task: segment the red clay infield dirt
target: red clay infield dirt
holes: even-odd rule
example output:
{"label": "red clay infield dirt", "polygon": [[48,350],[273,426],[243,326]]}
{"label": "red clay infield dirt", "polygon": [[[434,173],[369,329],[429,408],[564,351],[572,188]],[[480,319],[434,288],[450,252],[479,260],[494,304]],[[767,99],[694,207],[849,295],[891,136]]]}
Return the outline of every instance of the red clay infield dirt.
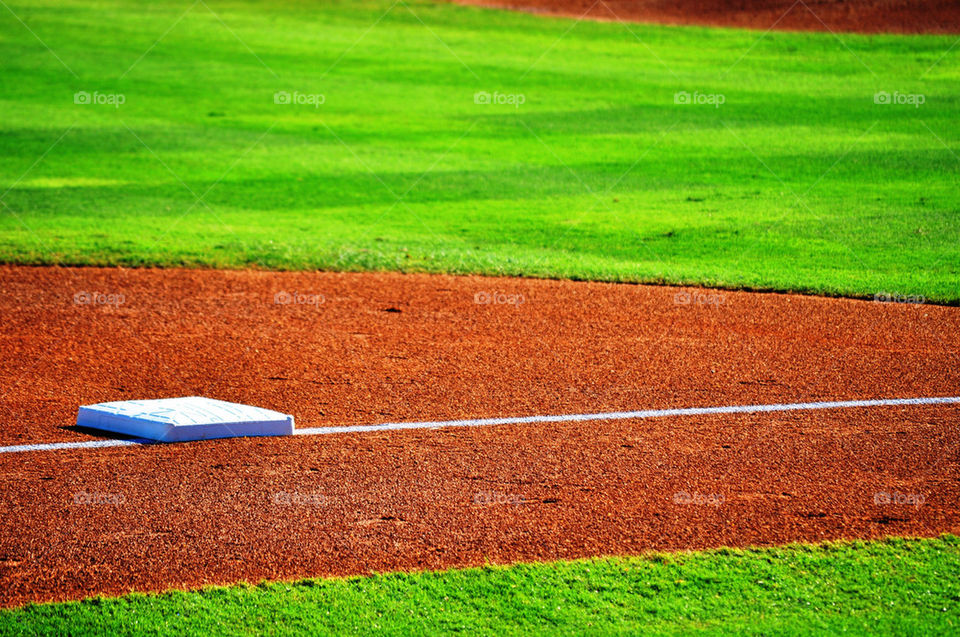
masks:
{"label": "red clay infield dirt", "polygon": [[[363,433],[0,454],[0,603],[4,605],[220,583],[636,553],[651,550],[960,532],[960,404]],[[960,308],[798,296],[595,283],[422,275],[0,267],[0,445],[97,439],[71,428],[79,405],[105,401],[200,394],[294,413],[298,427],[806,401],[960,395]]]}
{"label": "red clay infield dirt", "polygon": [[956,0],[454,0],[461,4],[469,4],[588,19],[734,27],[756,29],[880,33],[960,33],[960,3]]}

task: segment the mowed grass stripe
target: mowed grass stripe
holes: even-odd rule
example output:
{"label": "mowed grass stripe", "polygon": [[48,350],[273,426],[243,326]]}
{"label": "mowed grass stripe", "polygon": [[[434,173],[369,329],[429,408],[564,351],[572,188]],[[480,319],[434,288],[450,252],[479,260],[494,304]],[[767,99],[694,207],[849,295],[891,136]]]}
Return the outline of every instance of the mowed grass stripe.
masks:
{"label": "mowed grass stripe", "polygon": [[[423,2],[258,3],[246,0],[203,3],[41,0],[9,4],[79,77],[75,77],[11,14],[1,18],[0,193],[0,261],[20,263],[400,270],[698,284],[864,296],[884,293],[960,302],[960,192],[957,188],[960,61],[950,37],[804,34],[582,22]],[[77,91],[123,96],[123,105],[73,103]],[[877,91],[924,96],[923,105],[874,103]],[[723,105],[674,103],[679,92],[723,96]],[[275,104],[277,91],[323,96],[323,103]],[[516,104],[476,104],[480,91],[505,95]]]}
{"label": "mowed grass stripe", "polygon": [[0,611],[0,634],[232,634],[435,634],[457,632],[469,634],[679,634],[693,631],[717,634],[950,634],[960,629],[960,538],[944,535],[938,539],[895,539],[871,542],[849,542],[743,550],[720,550],[405,574],[399,573],[342,579],[323,579],[146,595],[58,604],[29,605],[20,609]]}

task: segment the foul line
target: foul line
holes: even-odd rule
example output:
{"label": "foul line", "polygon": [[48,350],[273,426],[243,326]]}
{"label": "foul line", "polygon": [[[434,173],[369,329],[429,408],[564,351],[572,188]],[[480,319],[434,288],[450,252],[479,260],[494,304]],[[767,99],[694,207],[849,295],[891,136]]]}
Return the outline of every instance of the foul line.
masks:
{"label": "foul line", "polygon": [[150,444],[155,441],[140,439],[133,439],[131,440],[101,440],[82,442],[74,442],[20,445],[18,446],[0,447],[0,453],[15,453],[33,451],[47,451],[77,449],[111,447],[126,446],[144,444]]}
{"label": "foul line", "polygon": [[[303,436],[419,429],[434,429],[454,427],[477,427],[501,425],[639,419],[720,414],[739,414],[796,411],[897,406],[953,404],[960,403],[960,396],[947,397],[934,397],[840,401],[686,408],[580,414],[496,418],[423,422],[402,422],[366,425],[338,426],[297,429],[293,434]],[[171,444],[139,439],[127,440],[108,440],[24,445],[0,447],[0,453],[10,453],[127,446],[153,444]]]}

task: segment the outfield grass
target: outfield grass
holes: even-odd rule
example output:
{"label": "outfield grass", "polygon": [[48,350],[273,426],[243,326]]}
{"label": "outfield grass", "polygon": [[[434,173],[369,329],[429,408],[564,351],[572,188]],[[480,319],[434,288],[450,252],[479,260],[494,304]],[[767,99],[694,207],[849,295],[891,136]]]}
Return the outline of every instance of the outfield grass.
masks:
{"label": "outfield grass", "polygon": [[[21,263],[406,270],[691,283],[868,296],[883,292],[960,302],[960,191],[957,187],[960,98],[960,51],[949,37],[806,34],[592,23],[422,2],[175,2],[12,0],[0,12],[0,194],[0,261]],[[123,94],[123,105],[74,104],[76,91]],[[675,104],[678,91],[723,96],[723,106]],[[873,103],[880,91],[924,95],[924,105]],[[325,96],[323,105],[274,103],[276,91]],[[478,91],[523,96],[524,104],[475,104]]]}
{"label": "outfield grass", "polygon": [[313,580],[148,595],[136,594],[117,599],[98,599],[62,604],[35,605],[0,612],[0,634],[199,634],[376,634],[419,635],[462,631],[471,634],[675,634],[695,631],[711,634],[956,634],[960,629],[960,537],[944,536],[938,539],[796,545],[779,548],[660,554],[639,558],[613,558],[428,573],[380,575],[362,578]]}

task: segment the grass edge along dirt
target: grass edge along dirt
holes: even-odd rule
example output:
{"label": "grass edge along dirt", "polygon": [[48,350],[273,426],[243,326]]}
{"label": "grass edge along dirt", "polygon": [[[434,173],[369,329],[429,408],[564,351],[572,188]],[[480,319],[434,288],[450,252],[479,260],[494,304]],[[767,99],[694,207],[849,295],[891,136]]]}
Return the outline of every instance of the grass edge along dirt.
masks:
{"label": "grass edge along dirt", "polygon": [[934,539],[889,538],[875,541],[844,541],[759,548],[651,553],[636,557],[605,557],[571,561],[282,582],[232,586],[47,604],[34,604],[0,611],[0,634],[158,634],[170,632],[201,635],[245,633],[435,634],[461,631],[471,634],[675,634],[693,631],[721,634],[946,634],[960,629],[960,537],[946,534]]}

